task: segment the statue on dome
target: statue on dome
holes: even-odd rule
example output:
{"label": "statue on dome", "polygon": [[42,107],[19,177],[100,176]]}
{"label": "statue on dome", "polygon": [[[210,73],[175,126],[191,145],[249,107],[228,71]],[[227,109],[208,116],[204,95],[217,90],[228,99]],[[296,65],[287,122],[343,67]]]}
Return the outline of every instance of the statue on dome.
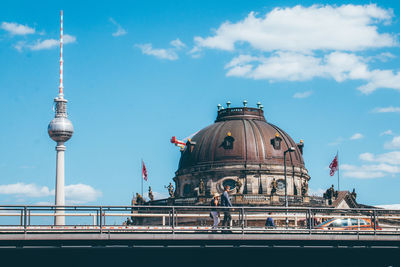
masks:
{"label": "statue on dome", "polygon": [[148,196],[151,202],[152,201],[154,200],[154,196],[150,185],[149,187]]}
{"label": "statue on dome", "polygon": [[328,200],[328,204],[331,205],[332,205],[332,201],[333,201],[336,196],[337,198],[338,193],[339,192],[335,191],[334,187],[333,183],[330,188],[329,187],[323,195],[324,198]]}
{"label": "statue on dome", "polygon": [[355,189],[354,187],[351,193],[351,195],[353,198],[355,200],[357,196],[357,192],[356,194]]}
{"label": "statue on dome", "polygon": [[236,183],[236,193],[238,193],[239,195],[242,185],[243,185],[241,181],[240,180],[239,178]]}
{"label": "statue on dome", "polygon": [[200,179],[199,188],[198,187],[199,192],[198,190],[200,196],[204,196],[205,194],[205,187],[204,180],[202,179]]}
{"label": "statue on dome", "polygon": [[302,196],[307,196],[308,194],[308,182],[305,180],[302,185],[301,192]]}
{"label": "statue on dome", "polygon": [[274,177],[271,183],[271,195],[275,195],[277,191],[277,183],[275,179]]}
{"label": "statue on dome", "polygon": [[145,201],[143,197],[138,193],[136,193],[136,203],[139,205],[141,205],[145,203]]}
{"label": "statue on dome", "polygon": [[170,182],[168,186],[166,186],[164,187],[168,189],[168,191],[170,198],[173,198],[174,196],[174,187],[171,182]]}

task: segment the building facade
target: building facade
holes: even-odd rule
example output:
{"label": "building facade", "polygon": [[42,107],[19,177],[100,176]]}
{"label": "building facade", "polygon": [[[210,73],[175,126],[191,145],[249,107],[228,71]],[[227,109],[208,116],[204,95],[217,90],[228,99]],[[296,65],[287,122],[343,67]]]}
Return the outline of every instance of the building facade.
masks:
{"label": "building facade", "polygon": [[[245,100],[243,107],[230,107],[230,101],[225,109],[218,105],[217,117],[214,123],[197,132],[181,149],[181,156],[178,168],[173,179],[175,183],[174,191],[169,187],[170,199],[149,201],[153,204],[196,205],[209,205],[212,195],[223,193],[225,185],[229,186],[233,204],[241,206],[250,205],[262,205],[283,206],[287,203],[291,206],[313,206],[326,207],[340,205],[336,200],[339,193],[333,187],[327,190],[326,196],[310,196],[308,187],[310,176],[304,162],[303,155],[304,144],[302,140],[296,143],[284,130],[266,120],[262,106],[259,102],[256,108],[247,107],[247,103]],[[341,207],[356,207],[355,196],[347,191],[343,191],[340,203]]]}

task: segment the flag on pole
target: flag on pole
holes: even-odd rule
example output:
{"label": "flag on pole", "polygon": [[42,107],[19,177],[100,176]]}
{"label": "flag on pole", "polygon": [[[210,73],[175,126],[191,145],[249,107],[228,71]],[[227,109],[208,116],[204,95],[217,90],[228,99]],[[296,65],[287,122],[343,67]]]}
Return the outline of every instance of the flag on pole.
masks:
{"label": "flag on pole", "polygon": [[338,169],[338,156],[337,154],[329,166],[330,170],[330,176],[333,176]]}
{"label": "flag on pole", "polygon": [[147,169],[143,160],[142,161],[142,177],[146,182],[148,178],[147,173]]}

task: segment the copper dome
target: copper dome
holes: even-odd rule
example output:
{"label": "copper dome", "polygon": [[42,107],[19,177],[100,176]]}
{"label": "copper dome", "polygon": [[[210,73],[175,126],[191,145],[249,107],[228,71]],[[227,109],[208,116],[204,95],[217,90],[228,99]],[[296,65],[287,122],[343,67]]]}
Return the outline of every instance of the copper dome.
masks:
{"label": "copper dome", "polygon": [[284,151],[290,147],[294,147],[295,151],[287,154],[287,164],[291,166],[304,168],[304,163],[302,154],[299,148],[289,135],[276,126],[267,122],[264,116],[263,110],[259,108],[252,108],[243,107],[239,108],[228,108],[219,110],[215,123],[199,131],[187,144],[186,148],[182,153],[177,174],[185,172],[194,167],[206,167],[211,168],[223,165],[223,166],[241,164],[283,165],[283,157]]}

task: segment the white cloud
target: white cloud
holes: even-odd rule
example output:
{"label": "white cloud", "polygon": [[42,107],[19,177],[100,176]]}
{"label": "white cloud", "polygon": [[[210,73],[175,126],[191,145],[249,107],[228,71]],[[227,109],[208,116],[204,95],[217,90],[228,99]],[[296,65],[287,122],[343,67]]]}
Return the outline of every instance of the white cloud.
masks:
{"label": "white cloud", "polygon": [[[35,184],[15,183],[17,184],[0,185],[0,194],[13,195],[17,197],[31,197],[36,198],[54,196],[55,192],[54,189],[50,190],[47,186],[39,186]],[[66,185],[65,188],[66,204],[81,204],[94,201],[98,198],[102,196],[102,192],[93,188],[89,185],[82,184]],[[42,203],[48,203],[47,201]]]}
{"label": "white cloud", "polygon": [[31,50],[37,50],[50,49],[55,47],[59,45],[60,42],[58,40],[54,39],[50,39],[40,40],[41,39],[37,40],[36,41],[34,44],[26,46]]}
{"label": "white cloud", "polygon": [[395,136],[390,142],[386,142],[384,145],[384,148],[387,149],[399,149],[400,147],[400,136]]}
{"label": "white cloud", "polygon": [[375,205],[375,207],[386,209],[392,210],[393,209],[400,209],[400,204],[388,204],[384,205]]}
{"label": "white cloud", "polygon": [[314,196],[322,196],[324,194],[326,190],[325,190],[321,188],[319,188],[315,190],[311,188],[309,190],[309,195]]}
{"label": "white cloud", "polygon": [[38,186],[34,184],[16,183],[17,184],[0,185],[0,194],[15,195],[19,196],[36,197],[44,197],[52,195],[52,193],[47,186]]}
{"label": "white cloud", "polygon": [[29,26],[11,22],[12,23],[6,22],[2,22],[0,28],[8,32],[13,35],[22,35],[33,34],[35,33],[35,29],[30,27]]}
{"label": "white cloud", "polygon": [[400,107],[396,107],[391,106],[387,107],[376,108],[371,112],[376,113],[387,113],[400,112]]}
{"label": "white cloud", "polygon": [[359,155],[359,158],[364,161],[382,163],[384,163],[396,165],[400,165],[400,151],[395,151],[391,152],[380,154],[375,155],[371,153],[363,153]]}
{"label": "white cloud", "polygon": [[[340,6],[322,5],[314,5],[309,7],[297,6],[289,8],[277,8],[263,16],[257,16],[253,11],[243,20],[235,23],[225,22],[218,28],[212,36],[194,38],[196,44],[191,51],[192,55],[199,56],[200,51],[205,48],[232,51],[244,51],[248,45],[257,56],[241,54],[235,57],[224,67],[228,70],[226,75],[254,79],[264,79],[272,81],[304,81],[319,78],[333,79],[338,82],[349,80],[360,80],[366,83],[357,88],[364,94],[369,94],[379,88],[387,88],[400,90],[400,73],[392,70],[370,69],[367,63],[375,57],[367,57],[356,56],[355,52],[375,48],[392,47],[398,44],[396,35],[378,32],[378,25],[390,23],[393,16],[392,10],[382,8],[372,5],[344,5]],[[375,58],[383,60],[394,56],[389,52],[382,52]]]}
{"label": "white cloud", "polygon": [[330,143],[327,144],[330,146],[336,146],[340,144],[344,141],[344,138],[342,137],[337,138],[335,141],[334,141]]}
{"label": "white cloud", "polygon": [[176,52],[172,49],[154,49],[150,43],[146,43],[148,44],[136,44],[135,46],[141,49],[142,53],[147,55],[151,55],[161,59],[173,60],[177,60],[178,58],[178,56]]}
{"label": "white cloud", "polygon": [[396,58],[396,56],[389,52],[383,52],[378,55],[370,57],[371,60],[378,60],[382,62],[387,62],[388,60]]}
{"label": "white cloud", "polygon": [[98,190],[95,189],[89,185],[81,184],[76,184],[72,185],[69,185],[65,186],[65,189],[66,203],[74,205],[79,204],[83,204],[88,202],[92,202],[96,200],[100,197],[102,196],[102,192]]}
{"label": "white cloud", "polygon": [[371,153],[363,153],[359,155],[359,158],[362,160],[367,161],[371,161],[369,162],[375,161],[375,158],[373,154]]}
{"label": "white cloud", "polygon": [[314,56],[312,53],[304,54],[294,52],[278,51],[273,53],[268,57],[261,56],[257,57],[246,55],[240,55],[232,59],[225,67],[228,71],[226,75],[240,77],[255,79],[265,79],[273,81],[287,80],[290,81],[306,81],[317,77],[333,79],[338,82],[342,82],[348,80],[362,80],[368,82],[357,89],[364,93],[369,94],[379,88],[390,88],[400,90],[400,73],[395,73],[391,70],[369,70],[366,60],[361,57],[354,54],[341,52],[332,52],[321,57]]}
{"label": "white cloud", "polygon": [[24,41],[18,41],[14,46],[15,49],[20,52],[22,51],[25,46],[26,48],[26,42]]}
{"label": "white cloud", "polygon": [[[347,177],[364,179],[375,178],[379,178],[400,173],[400,166],[397,166],[384,163],[379,164],[365,165],[359,166],[344,164],[340,165],[340,167],[344,172],[344,176]],[[369,153],[365,153],[360,155],[360,159],[367,161],[375,161],[380,162],[374,159],[373,155]],[[392,160],[391,163],[396,160]]]}
{"label": "white cloud", "polygon": [[293,95],[293,98],[297,98],[301,99],[303,98],[307,98],[312,95],[313,92],[311,91],[306,91],[304,92],[298,92]]}
{"label": "white cloud", "polygon": [[381,136],[386,135],[393,135],[393,134],[392,130],[387,130],[383,132],[379,135]]}
{"label": "white cloud", "polygon": [[169,197],[169,194],[168,193],[160,192],[153,192],[154,197],[155,201],[157,199],[165,199]]}
{"label": "white cloud", "polygon": [[42,201],[38,202],[37,202],[33,205],[40,205],[45,206],[54,205],[54,202]]}
{"label": "white cloud", "polygon": [[63,37],[63,42],[64,44],[75,43],[76,41],[76,37],[71,35],[65,34]]}
{"label": "white cloud", "polygon": [[112,36],[116,37],[125,35],[127,33],[125,29],[123,29],[121,25],[116,22],[113,18],[109,18],[109,21],[117,27],[117,28],[116,32],[112,33]]}
{"label": "white cloud", "polygon": [[298,6],[286,8],[275,8],[264,16],[258,16],[253,11],[243,20],[236,23],[226,22],[216,29],[213,36],[203,38],[198,36],[194,38],[197,47],[234,51],[236,45],[246,43],[257,50],[266,51],[274,51],[278,50],[293,51],[332,50],[355,51],[379,47],[389,47],[397,44],[396,37],[386,33],[378,33],[376,25],[380,23],[390,23],[393,16],[392,10],[380,8],[375,5],[344,5],[340,6],[322,5],[315,5],[308,7]]}
{"label": "white cloud", "polygon": [[342,176],[347,177],[363,179],[380,178],[386,176],[386,173],[382,171],[375,167],[368,168],[373,165],[368,165],[358,166],[345,164],[341,164],[340,167],[344,172]]}
{"label": "white cloud", "polygon": [[178,38],[174,40],[169,43],[174,47],[179,50],[180,49],[186,47],[186,45]]}
{"label": "white cloud", "polygon": [[350,140],[355,140],[362,139],[364,136],[360,133],[355,133],[354,135],[350,137]]}
{"label": "white cloud", "polygon": [[[28,44],[24,41],[21,41],[17,43],[17,44],[13,46],[19,51],[21,51],[26,48],[33,51],[52,49],[60,45],[60,40],[54,39],[47,39],[43,40],[39,39],[32,44]],[[63,42],[64,44],[75,43],[76,41],[76,37],[71,35],[65,34],[63,37]]]}

